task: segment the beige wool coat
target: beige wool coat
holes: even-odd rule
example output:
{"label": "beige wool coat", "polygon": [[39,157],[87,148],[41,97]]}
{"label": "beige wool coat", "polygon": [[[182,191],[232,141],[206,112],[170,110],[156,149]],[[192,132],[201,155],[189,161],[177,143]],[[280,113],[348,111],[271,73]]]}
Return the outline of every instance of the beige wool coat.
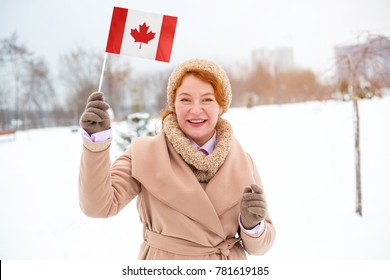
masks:
{"label": "beige wool coat", "polygon": [[139,259],[169,260],[180,259],[246,259],[246,253],[260,255],[268,251],[275,239],[275,231],[270,218],[266,217],[264,231],[256,235],[247,234],[240,228],[238,220],[243,189],[253,183],[261,185],[261,181],[255,165],[250,156],[244,152],[237,140],[233,137],[231,148],[222,166],[209,182],[200,184],[191,168],[176,151],[161,130],[156,136],[134,139],[129,149],[111,165],[109,152],[111,140],[100,143],[93,143],[85,138],[81,159],[79,183],[80,206],[85,214],[92,217],[107,217],[115,215],[137,196],[137,206],[144,230],[144,240],[139,255]]}

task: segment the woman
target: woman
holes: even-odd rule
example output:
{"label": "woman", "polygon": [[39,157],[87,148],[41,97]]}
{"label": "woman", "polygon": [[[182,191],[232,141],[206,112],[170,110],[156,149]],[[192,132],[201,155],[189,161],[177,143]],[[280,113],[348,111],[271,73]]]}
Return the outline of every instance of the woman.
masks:
{"label": "woman", "polygon": [[169,79],[167,89],[167,107],[162,116],[163,128],[156,136],[135,138],[126,152],[111,165],[109,150],[111,138],[104,135],[110,132],[110,121],[107,113],[108,105],[104,102],[102,93],[94,93],[89,97],[85,111],[81,117],[80,124],[86,132],[83,138],[84,147],[82,152],[79,187],[81,208],[86,215],[94,217],[107,217],[115,215],[137,196],[137,206],[144,229],[144,239],[138,259],[246,259],[246,253],[259,255],[263,254],[272,246],[275,236],[275,231],[267,212],[267,207],[259,174],[251,157],[242,148],[233,135],[231,125],[220,116],[227,111],[231,102],[231,87],[226,73],[216,64],[206,60],[194,59],[185,62],[174,69]]}

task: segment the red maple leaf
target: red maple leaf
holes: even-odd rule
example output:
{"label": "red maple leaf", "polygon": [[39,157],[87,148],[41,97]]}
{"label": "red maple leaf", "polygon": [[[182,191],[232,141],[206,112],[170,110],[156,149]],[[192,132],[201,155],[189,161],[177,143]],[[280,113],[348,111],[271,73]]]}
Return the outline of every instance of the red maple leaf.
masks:
{"label": "red maple leaf", "polygon": [[139,30],[135,29],[131,29],[131,31],[130,35],[134,38],[135,42],[140,42],[140,44],[139,48],[141,48],[142,43],[148,44],[149,41],[155,38],[155,33],[151,31],[148,32],[149,26],[146,25],[146,22],[145,22],[141,25],[139,25]]}

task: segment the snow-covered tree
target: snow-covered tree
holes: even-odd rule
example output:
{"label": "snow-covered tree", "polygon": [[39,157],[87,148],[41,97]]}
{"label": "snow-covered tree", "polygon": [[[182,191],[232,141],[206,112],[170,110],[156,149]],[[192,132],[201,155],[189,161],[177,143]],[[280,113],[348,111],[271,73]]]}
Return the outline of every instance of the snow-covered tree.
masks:
{"label": "snow-covered tree", "polygon": [[356,213],[361,216],[363,212],[362,207],[361,168],[360,129],[360,121],[358,101],[365,98],[371,98],[376,91],[381,89],[377,82],[381,80],[381,84],[385,85],[389,83],[390,69],[390,38],[380,35],[375,35],[368,33],[362,44],[360,35],[357,43],[346,46],[342,46],[336,47],[337,65],[339,74],[340,84],[339,89],[347,94],[353,105],[353,113],[355,137],[355,157],[356,191]]}
{"label": "snow-covered tree", "polygon": [[150,136],[155,135],[155,129],[152,123],[150,115],[151,114],[138,112],[137,113],[129,114],[127,117],[127,121],[123,123],[118,127],[118,131],[119,137],[115,139],[117,144],[123,151],[128,148],[132,141],[133,137],[146,136]]}

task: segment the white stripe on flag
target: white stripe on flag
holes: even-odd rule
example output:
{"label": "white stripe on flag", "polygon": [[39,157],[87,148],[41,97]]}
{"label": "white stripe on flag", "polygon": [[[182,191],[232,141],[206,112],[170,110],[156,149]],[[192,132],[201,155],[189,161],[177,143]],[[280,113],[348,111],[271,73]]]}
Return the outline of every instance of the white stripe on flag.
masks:
{"label": "white stripe on flag", "polygon": [[[162,21],[163,16],[159,14],[146,13],[130,10],[128,12],[122,43],[121,50],[121,54],[135,56],[150,59],[155,59],[158,46],[159,39]],[[147,32],[151,32],[155,33],[155,37],[147,43],[136,42],[131,33],[131,29],[140,30],[140,26],[144,24],[149,27]]]}

